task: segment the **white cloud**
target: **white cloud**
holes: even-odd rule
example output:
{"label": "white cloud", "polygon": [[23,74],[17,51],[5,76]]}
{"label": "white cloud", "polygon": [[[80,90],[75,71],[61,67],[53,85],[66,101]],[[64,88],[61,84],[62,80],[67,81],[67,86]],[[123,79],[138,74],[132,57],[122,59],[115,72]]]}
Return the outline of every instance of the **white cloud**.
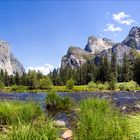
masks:
{"label": "white cloud", "polygon": [[42,66],[36,66],[38,67],[29,66],[27,69],[27,73],[29,69],[30,70],[33,70],[38,71],[38,70],[44,74],[45,75],[50,74],[48,73],[54,69],[54,66],[49,64],[45,64]]}
{"label": "white cloud", "polygon": [[103,30],[106,31],[111,32],[122,31],[122,28],[121,27],[117,27],[113,24],[109,24],[105,25],[108,26]]}
{"label": "white cloud", "polygon": [[136,21],[130,18],[130,15],[128,15],[124,12],[120,12],[116,14],[113,14],[112,16],[113,20],[114,20],[121,24],[131,25],[132,23],[136,23]]}

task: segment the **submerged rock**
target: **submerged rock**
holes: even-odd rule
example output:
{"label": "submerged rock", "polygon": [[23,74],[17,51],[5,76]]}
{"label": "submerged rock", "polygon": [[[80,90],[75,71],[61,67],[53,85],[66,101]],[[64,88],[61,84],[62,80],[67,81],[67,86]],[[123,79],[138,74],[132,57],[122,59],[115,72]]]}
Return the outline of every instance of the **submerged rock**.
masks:
{"label": "submerged rock", "polygon": [[140,110],[140,104],[137,104],[133,107],[136,109]]}
{"label": "submerged rock", "polygon": [[60,120],[56,120],[55,122],[54,120],[54,125],[60,127],[66,127],[66,123],[65,122]]}

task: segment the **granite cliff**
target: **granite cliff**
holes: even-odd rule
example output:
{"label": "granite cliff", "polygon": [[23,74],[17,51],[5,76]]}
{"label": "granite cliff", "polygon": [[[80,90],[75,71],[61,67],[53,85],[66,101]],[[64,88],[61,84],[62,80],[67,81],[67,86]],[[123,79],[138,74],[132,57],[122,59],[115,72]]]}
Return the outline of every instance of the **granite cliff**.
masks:
{"label": "granite cliff", "polygon": [[24,67],[23,66],[14,56],[11,52],[10,50],[10,46],[8,42],[2,41],[0,41],[0,69],[3,69],[5,72],[5,70],[7,71],[9,75],[13,75],[17,72],[20,74],[18,75],[22,75],[25,71]]}

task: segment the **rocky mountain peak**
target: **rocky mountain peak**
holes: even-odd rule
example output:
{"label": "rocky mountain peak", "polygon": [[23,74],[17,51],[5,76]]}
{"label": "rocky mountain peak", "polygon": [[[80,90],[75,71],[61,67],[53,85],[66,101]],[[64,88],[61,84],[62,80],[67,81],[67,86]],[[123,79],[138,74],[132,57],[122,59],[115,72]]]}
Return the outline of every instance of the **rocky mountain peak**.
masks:
{"label": "rocky mountain peak", "polygon": [[17,71],[20,75],[24,74],[22,73],[25,72],[24,68],[21,63],[17,60],[11,52],[10,50],[10,46],[8,42],[4,41],[0,41],[0,69],[3,69],[5,72],[5,70],[7,71],[9,75],[15,74]]}
{"label": "rocky mountain peak", "polygon": [[138,26],[134,27],[130,30],[130,31],[128,35],[122,43],[123,45],[127,45],[129,47],[134,48],[140,50],[140,27],[136,27]]}
{"label": "rocky mountain peak", "polygon": [[91,58],[92,58],[93,54],[91,54],[91,53],[84,50],[78,47],[70,46],[67,52],[67,54],[62,57],[61,62],[61,68],[64,68],[68,66],[68,67],[75,68],[80,66],[86,62]]}
{"label": "rocky mountain peak", "polygon": [[85,50],[94,54],[97,54],[103,51],[104,50],[111,48],[115,43],[111,40],[106,38],[97,38],[94,36],[90,36],[88,39],[87,46],[86,44]]}

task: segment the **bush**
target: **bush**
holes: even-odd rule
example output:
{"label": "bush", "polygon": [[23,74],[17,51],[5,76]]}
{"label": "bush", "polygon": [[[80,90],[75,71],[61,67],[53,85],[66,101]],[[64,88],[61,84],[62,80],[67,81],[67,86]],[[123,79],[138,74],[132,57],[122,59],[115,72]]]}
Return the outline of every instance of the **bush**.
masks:
{"label": "bush", "polygon": [[44,89],[51,90],[53,86],[53,84],[50,78],[48,77],[44,78],[43,78],[39,80],[39,87],[40,89]]}
{"label": "bush", "polygon": [[132,81],[128,81],[130,82],[119,83],[117,84],[119,89],[122,91],[124,90],[128,91],[132,91],[136,90],[138,86],[136,82]]}
{"label": "bush", "polygon": [[98,90],[104,90],[105,89],[105,85],[104,85],[100,83],[99,85],[98,83]]}
{"label": "bush", "polygon": [[92,80],[91,82],[88,83],[88,88],[95,89],[97,88],[96,82],[95,84]]}
{"label": "bush", "polygon": [[120,86],[118,86],[120,90],[120,91],[124,91],[125,90],[125,86],[122,82],[121,84],[118,85]]}
{"label": "bush", "polygon": [[66,84],[66,88],[69,90],[72,90],[74,87],[74,81],[75,80],[71,79],[69,80],[68,80]]}
{"label": "bush", "polygon": [[27,92],[28,88],[27,86],[19,85],[18,86],[14,85],[15,86],[11,86],[11,91],[14,92]]}
{"label": "bush", "polygon": [[124,138],[128,139],[128,133],[129,129],[127,121],[125,117],[124,117],[118,112],[113,109],[112,109],[110,104],[107,100],[103,99],[104,100],[98,99],[89,99],[82,101],[80,104],[80,112],[78,112],[77,116],[78,124],[77,129],[74,130],[74,135],[75,139],[84,140],[121,140]]}
{"label": "bush", "polygon": [[73,102],[70,97],[62,97],[55,93],[56,92],[51,92],[50,94],[49,92],[46,98],[46,102],[47,108],[51,108],[64,109],[69,109],[73,106]]}
{"label": "bush", "polygon": [[113,80],[109,82],[108,87],[109,90],[115,90],[116,86],[115,82]]}

